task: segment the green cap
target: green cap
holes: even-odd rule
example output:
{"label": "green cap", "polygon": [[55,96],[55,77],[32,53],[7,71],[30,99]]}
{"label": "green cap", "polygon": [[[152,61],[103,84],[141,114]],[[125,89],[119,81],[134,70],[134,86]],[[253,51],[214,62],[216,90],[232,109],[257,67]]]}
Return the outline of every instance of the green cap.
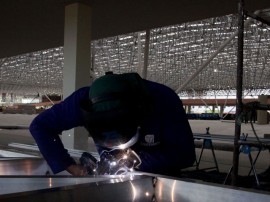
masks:
{"label": "green cap", "polygon": [[136,73],[126,73],[122,74],[111,74],[105,75],[95,80],[90,88],[89,97],[92,102],[92,109],[97,112],[102,111],[107,111],[114,110],[118,108],[128,108],[141,103],[139,103],[143,96],[143,91],[144,85],[142,80],[140,76]]}

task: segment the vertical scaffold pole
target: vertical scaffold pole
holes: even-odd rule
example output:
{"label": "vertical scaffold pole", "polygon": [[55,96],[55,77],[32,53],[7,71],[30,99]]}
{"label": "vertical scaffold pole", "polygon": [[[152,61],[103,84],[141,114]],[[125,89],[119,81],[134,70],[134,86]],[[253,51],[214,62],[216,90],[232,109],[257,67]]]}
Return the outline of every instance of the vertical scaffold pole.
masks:
{"label": "vertical scaffold pole", "polygon": [[243,73],[243,55],[244,35],[244,0],[239,0],[238,9],[238,41],[237,62],[237,90],[236,101],[237,99],[236,107],[236,111],[235,130],[234,145],[233,162],[232,183],[233,186],[236,186],[238,182],[238,176],[239,156],[239,149],[240,147],[239,142],[241,131],[241,116],[240,118],[243,109],[242,96]]}

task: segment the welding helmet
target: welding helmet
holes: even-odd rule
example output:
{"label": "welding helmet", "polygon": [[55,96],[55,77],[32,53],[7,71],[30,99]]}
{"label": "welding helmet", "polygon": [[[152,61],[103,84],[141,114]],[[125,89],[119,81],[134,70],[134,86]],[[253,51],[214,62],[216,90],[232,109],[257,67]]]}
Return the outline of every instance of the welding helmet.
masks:
{"label": "welding helmet", "polygon": [[96,144],[96,145],[108,148],[113,148],[124,149],[129,147],[136,143],[139,137],[140,122],[145,110],[145,105],[147,98],[146,94],[147,91],[144,82],[140,76],[136,73],[114,74],[110,73],[95,80],[90,88],[89,95],[89,102],[80,104],[83,112],[85,125],[86,128]]}

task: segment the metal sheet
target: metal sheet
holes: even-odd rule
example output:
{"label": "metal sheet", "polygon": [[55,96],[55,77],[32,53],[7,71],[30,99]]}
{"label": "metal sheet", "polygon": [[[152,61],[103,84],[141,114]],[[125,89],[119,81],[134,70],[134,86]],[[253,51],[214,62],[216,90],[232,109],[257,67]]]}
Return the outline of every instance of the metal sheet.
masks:
{"label": "metal sheet", "polygon": [[66,201],[64,202],[72,201],[76,202],[83,201],[115,201],[119,202],[124,201],[152,201],[154,196],[154,189],[152,183],[152,177],[146,176],[137,176],[133,177],[129,176],[121,177],[117,176],[98,178],[92,177],[76,178],[72,177],[68,178],[12,178],[10,179],[0,178],[0,185],[6,187],[0,196],[0,201],[15,201],[20,200],[20,202],[27,201]]}
{"label": "metal sheet", "polygon": [[32,158],[37,157],[37,156],[25,154],[16,152],[8,151],[4,150],[0,150],[0,161],[4,159],[5,158],[13,158],[11,157],[16,158]]}
{"label": "metal sheet", "polygon": [[131,175],[119,176],[92,176],[84,177],[58,176],[54,175],[50,176],[44,176],[49,169],[46,163],[43,159],[19,159],[13,160],[9,159],[0,161],[0,172],[2,176],[0,179],[0,201],[12,201],[16,200],[25,201],[78,201],[124,201],[169,201],[173,202],[176,201],[193,202],[191,201],[210,202],[226,201],[235,202],[258,201],[263,202],[270,201],[270,193],[262,192],[256,192],[252,190],[237,189],[229,186],[223,186],[215,184],[207,184],[195,181],[185,181],[181,179],[147,173],[135,173]]}
{"label": "metal sheet", "polygon": [[228,186],[219,186],[212,184],[213,185],[208,184],[204,184],[196,182],[191,182],[174,179],[168,179],[159,177],[156,185],[155,194],[157,201],[164,201],[179,202],[177,201],[186,202],[198,202],[196,201],[205,202],[222,202],[226,201],[235,202],[257,201],[264,202],[270,202],[270,193],[262,192],[254,192],[254,190],[233,189],[232,187]]}
{"label": "metal sheet", "polygon": [[50,169],[44,159],[38,158],[1,158],[0,163],[0,176],[15,175],[44,175],[48,172],[50,172]]}
{"label": "metal sheet", "polygon": [[1,188],[0,191],[0,195],[19,193],[41,190],[47,190],[59,187],[66,187],[71,185],[75,185],[88,183],[97,182],[104,180],[108,180],[108,178],[84,178],[64,177],[60,177],[58,178],[52,177],[2,177],[0,179],[0,184]]}

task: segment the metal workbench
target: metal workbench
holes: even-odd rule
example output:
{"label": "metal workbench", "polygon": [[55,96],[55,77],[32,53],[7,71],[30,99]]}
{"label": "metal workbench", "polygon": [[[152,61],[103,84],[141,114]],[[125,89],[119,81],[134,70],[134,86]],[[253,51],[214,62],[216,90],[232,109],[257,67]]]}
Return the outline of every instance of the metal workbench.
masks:
{"label": "metal workbench", "polygon": [[220,186],[216,184],[207,184],[193,180],[188,180],[157,175],[146,173],[135,173],[123,176],[99,176],[73,177],[67,174],[57,175],[48,175],[48,167],[43,159],[31,158],[23,159],[8,159],[0,161],[0,201],[36,201],[40,202],[47,201],[77,201],[118,201],[179,201],[190,202],[194,201],[207,202],[216,201],[214,202],[223,201],[238,202],[255,201],[266,202],[270,201],[270,193],[266,192],[256,192],[253,190],[247,190],[225,186]]}

